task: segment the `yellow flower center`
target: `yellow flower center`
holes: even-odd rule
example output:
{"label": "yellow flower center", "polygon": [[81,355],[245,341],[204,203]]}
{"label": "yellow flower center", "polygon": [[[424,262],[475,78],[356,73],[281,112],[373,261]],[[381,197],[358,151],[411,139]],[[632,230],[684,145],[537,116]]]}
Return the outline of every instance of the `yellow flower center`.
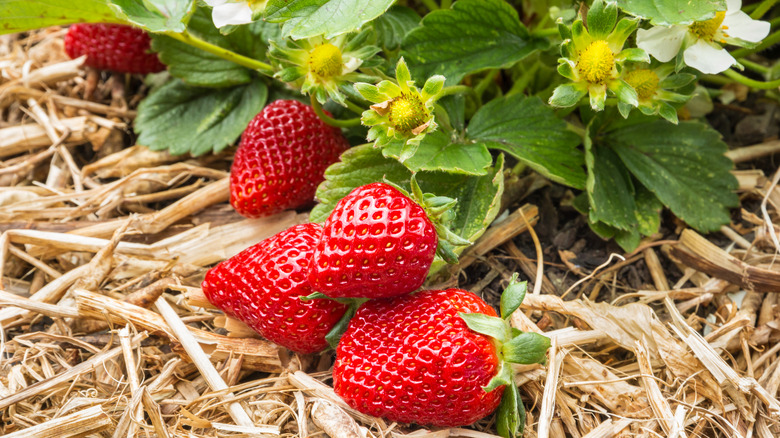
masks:
{"label": "yellow flower center", "polygon": [[580,53],[579,60],[577,64],[577,68],[579,73],[584,80],[591,83],[602,83],[611,76],[615,64],[614,55],[607,42],[603,40],[595,40],[587,48]]}
{"label": "yellow flower center", "polygon": [[657,90],[660,79],[654,71],[647,69],[639,69],[627,73],[624,77],[625,81],[636,90],[639,99],[643,100],[652,98]]}
{"label": "yellow flower center", "polygon": [[342,72],[343,64],[342,54],[338,47],[330,43],[326,43],[316,47],[309,54],[309,58],[308,62],[310,71],[320,78],[325,79],[338,75]]}
{"label": "yellow flower center", "polygon": [[392,127],[398,131],[403,133],[408,134],[414,129],[425,123],[429,116],[419,96],[412,94],[403,94],[392,101],[390,105],[389,117],[389,121]]}
{"label": "yellow flower center", "polygon": [[720,29],[725,17],[726,12],[722,11],[721,12],[717,12],[715,17],[706,21],[694,22],[689,28],[689,32],[698,38],[712,41],[716,33]]}

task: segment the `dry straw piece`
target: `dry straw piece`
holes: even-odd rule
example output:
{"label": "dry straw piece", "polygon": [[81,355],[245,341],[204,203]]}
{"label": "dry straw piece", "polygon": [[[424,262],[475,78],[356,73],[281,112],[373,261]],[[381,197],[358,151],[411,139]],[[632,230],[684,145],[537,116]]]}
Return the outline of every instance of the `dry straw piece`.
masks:
{"label": "dry straw piece", "polygon": [[[135,104],[146,89],[137,79],[85,70],[81,60],[68,60],[62,52],[62,29],[0,37],[0,435],[11,437],[130,436],[168,437],[293,436],[348,438],[496,438],[493,416],[466,428],[436,429],[391,423],[358,412],[343,403],[330,386],[333,353],[304,357],[279,348],[207,304],[199,287],[208,268],[266,237],[309,218],[305,213],[290,212],[250,221],[235,214],[227,203],[231,152],[200,157],[176,156],[129,144]],[[559,253],[567,271],[566,278],[551,275],[549,257],[556,252],[544,240],[521,250],[518,235],[544,224],[536,205],[517,205],[516,198],[547,184],[534,175],[508,184],[507,191],[516,197],[505,219],[492,227],[437,284],[462,287],[493,301],[515,271],[525,274],[532,292],[512,319],[514,327],[549,335],[554,346],[545,365],[517,366],[516,380],[527,411],[526,437],[780,437],[780,297],[779,240],[780,172],[769,176],[756,169],[736,172],[745,206],[761,204],[710,240],[687,229],[665,241],[649,239],[635,253],[598,261],[602,266],[592,271],[578,264],[576,251]],[[736,162],[754,160],[779,151],[777,140],[729,152]],[[649,283],[629,288],[625,274],[638,266],[647,268]]]}

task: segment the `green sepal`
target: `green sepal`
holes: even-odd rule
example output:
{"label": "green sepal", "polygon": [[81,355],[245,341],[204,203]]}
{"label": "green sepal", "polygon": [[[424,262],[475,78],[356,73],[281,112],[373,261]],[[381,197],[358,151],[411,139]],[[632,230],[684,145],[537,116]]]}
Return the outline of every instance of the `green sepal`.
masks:
{"label": "green sepal", "polygon": [[350,302],[349,307],[342,317],[336,324],[327,334],[325,338],[331,348],[336,349],[341,338],[347,329],[352,318],[355,314],[359,306],[367,300],[363,299],[358,299]]}
{"label": "green sepal", "polygon": [[457,254],[454,250],[454,246],[448,242],[440,240],[437,246],[436,255],[440,257],[445,263],[455,265],[453,264],[457,264],[459,259]]}
{"label": "green sepal", "polygon": [[509,284],[502,294],[500,300],[500,305],[501,317],[505,319],[509,318],[513,312],[519,308],[527,292],[527,281],[517,281],[519,273],[514,273],[510,280]]}
{"label": "green sepal", "polygon": [[638,48],[629,48],[621,51],[619,55],[616,57],[616,61],[626,61],[633,62],[650,63],[651,61],[649,56],[645,50]]}
{"label": "green sepal", "polygon": [[696,76],[692,74],[686,73],[678,73],[669,76],[660,81],[658,88],[661,89],[675,89],[683,87],[691,83],[696,80]]}
{"label": "green sepal", "polygon": [[668,121],[676,125],[679,123],[678,119],[677,110],[671,105],[665,102],[661,102],[659,106],[659,115]]}
{"label": "green sepal", "polygon": [[513,376],[513,372],[512,368],[510,364],[504,361],[503,360],[500,364],[499,372],[489,381],[487,385],[482,388],[485,392],[490,392],[503,385],[508,386],[514,386]]}
{"label": "green sepal", "polygon": [[583,96],[584,97],[588,92],[588,88],[581,84],[563,84],[556,87],[548,103],[552,106],[562,108],[571,107],[577,104]]}
{"label": "green sepal", "polygon": [[422,92],[422,98],[423,102],[439,94],[443,88],[446,78],[441,75],[434,75],[427,79],[423,87]]}
{"label": "green sepal", "polygon": [[615,29],[609,37],[607,37],[607,41],[615,53],[620,52],[627,39],[636,29],[638,25],[638,21],[633,19],[623,18],[618,23]]}
{"label": "green sepal", "polygon": [[587,14],[588,31],[594,39],[606,39],[613,29],[617,21],[617,7],[616,3],[610,2],[606,2],[603,0],[595,0],[591,6]]}
{"label": "green sepal", "polygon": [[354,84],[355,90],[364,98],[369,101],[373,103],[379,103],[383,102],[388,99],[380,92],[377,86],[366,83],[360,82]]}
{"label": "green sepal", "polygon": [[[633,106],[627,103],[623,102],[618,102],[617,105],[618,110],[621,115],[624,119],[628,117],[630,113],[633,108]],[[639,108],[643,110],[644,107]]]}
{"label": "green sepal", "polygon": [[562,18],[558,18],[556,22],[558,30],[560,35],[563,40],[571,39],[572,37],[572,32],[570,28],[565,24]]}
{"label": "green sepal", "polygon": [[508,331],[506,322],[500,318],[495,317],[479,313],[466,313],[460,312],[458,315],[462,318],[470,329],[476,332],[493,338],[500,342],[506,341],[508,336]]}
{"label": "green sepal", "polygon": [[407,87],[408,82],[411,81],[411,75],[408,67],[403,57],[401,57],[398,62],[396,68],[396,79],[399,85],[402,89]]}
{"label": "green sepal", "polygon": [[540,334],[532,332],[525,332],[504,343],[502,349],[503,355],[505,360],[512,363],[525,364],[543,363],[546,358],[546,353],[550,346],[550,339]]}
{"label": "green sepal", "polygon": [[498,434],[503,438],[511,438],[522,437],[526,420],[526,415],[525,408],[516,385],[512,384],[505,387],[497,413],[496,426]]}
{"label": "green sepal", "polygon": [[618,80],[611,81],[608,85],[609,90],[613,92],[617,96],[618,101],[623,102],[635,107],[639,105],[638,99],[638,95],[635,89],[622,79],[616,79]]}
{"label": "green sepal", "polygon": [[316,299],[334,299],[322,293],[318,292],[315,292],[307,296],[301,296],[298,298],[302,301],[308,301]]}

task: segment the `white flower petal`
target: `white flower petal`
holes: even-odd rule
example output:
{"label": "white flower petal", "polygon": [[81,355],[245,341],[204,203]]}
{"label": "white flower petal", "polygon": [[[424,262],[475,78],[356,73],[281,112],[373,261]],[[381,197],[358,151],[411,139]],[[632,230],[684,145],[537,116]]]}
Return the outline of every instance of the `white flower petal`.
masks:
{"label": "white flower petal", "polygon": [[741,11],[742,4],[742,0],[727,0],[727,14],[731,14],[736,12]]}
{"label": "white flower petal", "polygon": [[342,74],[347,74],[353,72],[359,68],[363,61],[362,59],[350,56],[343,59],[343,65]]}
{"label": "white flower petal", "polygon": [[[238,25],[252,22],[252,10],[247,2],[241,1],[243,2],[224,2],[221,4],[215,4],[213,7],[212,16],[215,26],[218,28],[228,25]],[[213,3],[218,3],[218,0]]]}
{"label": "white flower petal", "polygon": [[684,38],[687,32],[687,26],[678,25],[670,27],[657,26],[647,30],[639,29],[637,35],[637,46],[644,50],[657,59],[662,62],[667,62],[671,60],[676,56],[680,49]]}
{"label": "white flower petal", "polygon": [[224,4],[229,2],[229,0],[204,0],[207,5],[213,8],[213,7],[220,6]]}
{"label": "white flower petal", "polygon": [[726,70],[737,62],[725,49],[718,49],[700,39],[693,45],[687,48],[684,53],[684,60],[687,65],[696,69],[706,74],[716,74]]}
{"label": "white flower petal", "polygon": [[736,13],[726,16],[722,24],[722,32],[732,38],[739,39],[753,43],[761,42],[770,32],[770,23],[765,21],[754,20],[742,11],[737,11]]}

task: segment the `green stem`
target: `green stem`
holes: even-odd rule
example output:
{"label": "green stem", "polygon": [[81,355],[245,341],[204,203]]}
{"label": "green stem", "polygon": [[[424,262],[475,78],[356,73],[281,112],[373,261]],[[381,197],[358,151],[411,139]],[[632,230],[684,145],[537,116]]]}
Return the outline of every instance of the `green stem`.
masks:
{"label": "green stem", "polygon": [[439,5],[433,0],[422,0],[422,3],[431,11],[437,10],[439,9]]}
{"label": "green stem", "polygon": [[765,0],[749,15],[754,19],[759,19],[765,15],[779,0]]}
{"label": "green stem", "polygon": [[348,128],[360,125],[360,118],[357,118],[345,120],[340,120],[334,119],[326,114],[323,110],[321,105],[317,99],[311,94],[311,105],[315,112],[322,121],[331,126],[341,128]]}
{"label": "green stem", "polygon": [[509,96],[519,93],[523,92],[527,88],[528,84],[532,81],[537,72],[540,67],[541,63],[537,62],[532,64],[512,86],[506,95]]}
{"label": "green stem", "polygon": [[725,85],[732,84],[734,81],[722,76],[714,75],[702,75],[699,80],[706,82],[718,85]]}
{"label": "green stem", "polygon": [[438,95],[438,99],[449,95],[461,93],[468,93],[473,91],[471,87],[464,85],[456,85],[452,86],[449,86],[442,89]]}
{"label": "green stem", "polygon": [[241,55],[229,50],[212,44],[196,37],[186,31],[186,30],[181,33],[170,32],[165,32],[165,35],[182,42],[237,64],[259,72],[269,77],[273,77],[274,71],[273,67],[269,64]]}
{"label": "green stem", "polygon": [[495,79],[500,72],[500,69],[493,69],[489,70],[485,77],[480,80],[474,88],[474,91],[477,97],[481,100],[484,93],[489,86],[494,83]]}
{"label": "green stem", "polygon": [[345,100],[345,104],[348,109],[357,114],[361,116],[365,109],[358,105],[348,100]]}
{"label": "green stem", "polygon": [[752,88],[766,90],[771,90],[780,87],[780,79],[775,80],[767,82],[759,81],[754,80],[744,76],[732,70],[725,70],[722,74],[740,83]]}
{"label": "green stem", "polygon": [[442,0],[441,3],[441,9],[450,9],[452,4],[452,1],[450,0]]}
{"label": "green stem", "polygon": [[767,37],[757,46],[753,48],[744,48],[733,51],[731,55],[736,58],[742,58],[747,56],[751,54],[759,52],[779,42],[780,42],[780,29],[771,34]]}
{"label": "green stem", "polygon": [[738,60],[740,63],[749,69],[762,74],[765,75],[771,70],[765,66],[751,61],[743,58]]}
{"label": "green stem", "polygon": [[557,27],[552,28],[538,29],[532,32],[531,35],[535,37],[544,37],[559,36],[559,31]]}

